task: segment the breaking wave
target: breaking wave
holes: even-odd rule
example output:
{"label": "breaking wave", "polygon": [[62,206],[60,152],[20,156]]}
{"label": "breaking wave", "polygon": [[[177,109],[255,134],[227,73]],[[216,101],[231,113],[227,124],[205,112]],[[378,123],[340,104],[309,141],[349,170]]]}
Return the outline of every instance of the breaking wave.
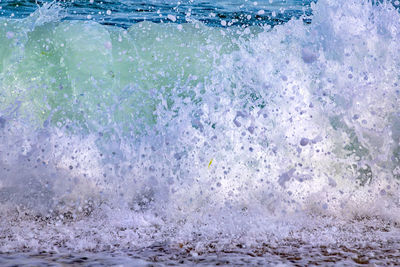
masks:
{"label": "breaking wave", "polygon": [[186,245],[198,250],[235,244],[259,244],[263,242],[281,242],[290,238],[323,244],[359,240],[376,240],[376,233],[367,234],[354,220],[366,219],[374,226],[400,222],[399,180],[400,176],[400,50],[400,15],[392,4],[385,2],[378,5],[365,1],[327,1],[312,4],[313,16],[311,25],[297,18],[276,27],[262,26],[215,28],[196,22],[182,24],[141,22],[126,29],[85,21],[61,20],[62,9],[56,5],[47,4],[25,19],[0,19],[0,210],[0,251],[35,249],[54,250],[65,248],[80,251],[132,248],[167,242],[181,246]]}

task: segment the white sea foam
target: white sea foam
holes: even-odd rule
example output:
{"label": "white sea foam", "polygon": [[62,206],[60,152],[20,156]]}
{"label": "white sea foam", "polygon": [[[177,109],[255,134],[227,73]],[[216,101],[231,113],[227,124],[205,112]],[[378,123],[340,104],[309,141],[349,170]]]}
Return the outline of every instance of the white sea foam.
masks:
{"label": "white sea foam", "polygon": [[[297,19],[275,28],[227,29],[210,29],[199,23],[185,24],[179,29],[172,25],[138,24],[126,31],[88,22],[60,22],[39,16],[40,23],[25,36],[20,33],[26,22],[9,21],[11,26],[0,27],[1,42],[10,52],[1,54],[0,173],[0,207],[3,215],[0,219],[0,251],[31,249],[55,250],[65,248],[80,251],[139,247],[165,242],[188,245],[203,252],[211,242],[221,248],[239,243],[253,246],[263,242],[283,242],[288,239],[297,239],[318,244],[331,244],[338,242],[369,242],[377,238],[386,241],[393,237],[365,234],[369,224],[381,228],[400,222],[399,176],[400,142],[399,94],[400,16],[390,3],[373,5],[367,1],[319,1],[313,8],[314,16],[310,26]],[[365,218],[367,223],[359,225],[356,220]]]}

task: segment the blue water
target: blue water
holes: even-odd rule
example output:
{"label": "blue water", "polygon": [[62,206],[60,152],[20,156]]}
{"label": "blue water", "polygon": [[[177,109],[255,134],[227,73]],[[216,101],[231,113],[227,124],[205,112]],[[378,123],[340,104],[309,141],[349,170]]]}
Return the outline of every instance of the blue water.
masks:
{"label": "blue water", "polygon": [[399,264],[400,218],[400,78],[400,18],[398,1],[328,0],[312,1],[68,1],[0,1],[0,265],[91,264],[95,265],[198,264],[202,265],[329,264]]}
{"label": "blue water", "polygon": [[[199,1],[201,0],[186,1],[140,1],[130,0],[128,1],[59,1],[60,5],[64,8],[65,15],[65,19],[74,20],[92,20],[103,24],[123,27],[127,28],[135,23],[143,21],[162,22],[166,23],[172,21],[168,18],[168,14],[177,17],[175,22],[182,23],[195,20],[200,21],[212,26],[221,26],[221,20],[229,21],[231,25],[255,25],[264,24],[277,25],[286,22],[292,18],[304,17],[305,21],[311,14],[310,6],[311,0],[245,1]],[[0,14],[2,16],[19,18],[28,16],[38,8],[38,6],[52,1],[7,1],[2,0]]]}

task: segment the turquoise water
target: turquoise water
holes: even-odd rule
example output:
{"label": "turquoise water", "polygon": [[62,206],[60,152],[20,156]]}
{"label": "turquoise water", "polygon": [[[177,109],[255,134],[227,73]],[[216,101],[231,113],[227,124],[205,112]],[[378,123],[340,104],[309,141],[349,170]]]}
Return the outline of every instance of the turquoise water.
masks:
{"label": "turquoise water", "polygon": [[2,264],[48,263],[123,264],[158,262],[162,264],[278,264],[357,263],[398,264],[400,193],[399,188],[400,168],[399,65],[400,17],[396,2],[344,1],[219,1],[215,3],[204,1],[112,1],[18,2],[1,0],[0,5],[0,247]]}

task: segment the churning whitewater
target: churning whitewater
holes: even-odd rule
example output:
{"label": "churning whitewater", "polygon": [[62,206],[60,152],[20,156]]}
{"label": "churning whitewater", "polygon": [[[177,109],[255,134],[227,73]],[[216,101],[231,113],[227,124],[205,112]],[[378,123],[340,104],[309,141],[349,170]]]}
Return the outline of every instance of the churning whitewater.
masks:
{"label": "churning whitewater", "polygon": [[0,251],[72,251],[76,252],[123,251],[161,245],[165,247],[184,248],[196,254],[240,248],[278,247],[288,243],[307,244],[311,246],[398,248],[400,215],[400,14],[392,3],[385,1],[377,4],[361,0],[322,0],[312,4],[312,23],[295,18],[280,26],[256,25],[250,26],[212,27],[198,20],[178,24],[171,14],[169,23],[138,22],[127,28],[106,25],[90,20],[64,20],[64,10],[59,4],[46,4],[26,18],[0,18]]}

